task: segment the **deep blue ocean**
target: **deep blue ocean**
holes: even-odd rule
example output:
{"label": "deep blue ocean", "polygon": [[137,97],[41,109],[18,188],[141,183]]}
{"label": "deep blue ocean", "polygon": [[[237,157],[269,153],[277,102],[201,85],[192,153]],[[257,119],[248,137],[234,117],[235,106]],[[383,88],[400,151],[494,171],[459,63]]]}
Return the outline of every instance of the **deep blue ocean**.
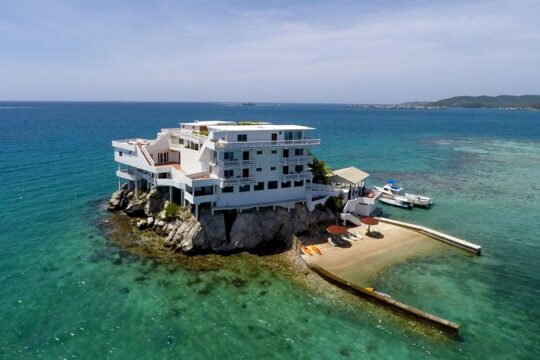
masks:
{"label": "deep blue ocean", "polygon": [[[478,109],[422,110],[349,109],[342,105],[263,104],[254,107],[212,103],[10,103],[0,103],[0,201],[0,359],[113,359],[220,358],[339,359],[343,358],[406,359],[430,358],[499,359],[537,359],[540,353],[540,112]],[[301,286],[287,275],[253,263],[265,262],[264,258],[224,257],[221,268],[199,271],[129,255],[106,239],[98,223],[109,216],[102,205],[117,185],[111,140],[133,137],[154,138],[158,130],[196,119],[257,120],[312,126],[322,143],[314,152],[332,167],[355,166],[371,174],[370,185],[380,185],[388,178],[398,179],[405,187],[434,197],[435,204],[431,210],[382,208],[392,218],[422,224],[482,245],[484,255],[477,257],[455,252],[420,257],[383,270],[373,279],[372,285],[411,305],[459,323],[462,329],[458,338],[435,334],[419,325],[331,287],[320,289]]]}

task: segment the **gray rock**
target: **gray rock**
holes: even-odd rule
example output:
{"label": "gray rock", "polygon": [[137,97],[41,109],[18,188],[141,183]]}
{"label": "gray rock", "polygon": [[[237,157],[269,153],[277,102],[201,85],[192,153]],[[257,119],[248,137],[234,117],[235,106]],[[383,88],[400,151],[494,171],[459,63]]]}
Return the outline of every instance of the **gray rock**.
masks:
{"label": "gray rock", "polygon": [[164,197],[162,193],[156,188],[152,188],[148,195],[146,197],[147,201],[145,205],[144,212],[146,216],[153,216],[163,209],[164,201]]}
{"label": "gray rock", "polygon": [[133,217],[138,216],[143,216],[146,202],[143,200],[134,200],[136,201],[131,201],[124,210],[124,214],[125,213],[129,216]]}
{"label": "gray rock", "polygon": [[121,209],[127,205],[127,200],[125,195],[127,190],[120,190],[113,193],[108,203],[107,209],[110,211],[120,210]]}
{"label": "gray rock", "polygon": [[152,227],[154,224],[154,218],[152,217],[148,217],[147,220],[148,227]]}
{"label": "gray rock", "polygon": [[142,230],[147,228],[148,226],[148,222],[145,220],[141,220],[137,222],[137,227]]}

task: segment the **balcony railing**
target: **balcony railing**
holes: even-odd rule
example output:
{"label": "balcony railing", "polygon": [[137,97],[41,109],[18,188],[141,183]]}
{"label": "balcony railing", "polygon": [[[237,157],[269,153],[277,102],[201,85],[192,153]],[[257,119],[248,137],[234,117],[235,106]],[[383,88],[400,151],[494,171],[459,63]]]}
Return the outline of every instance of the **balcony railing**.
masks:
{"label": "balcony railing", "polygon": [[211,162],[212,165],[217,166],[224,168],[240,167],[244,167],[248,166],[251,167],[256,165],[256,164],[255,160],[217,160],[213,159]]}
{"label": "balcony railing", "polygon": [[303,164],[312,163],[313,161],[313,157],[311,156],[292,156],[294,157],[283,158],[279,159],[282,164],[290,165]]}
{"label": "balcony railing", "polygon": [[232,178],[226,179],[222,179],[221,182],[221,187],[228,186],[242,185],[254,183],[256,182],[255,176],[251,176],[249,177]]}
{"label": "balcony railing", "polygon": [[214,149],[234,149],[257,148],[278,147],[301,146],[309,146],[320,145],[320,139],[304,138],[306,139],[290,140],[262,141],[229,142],[221,140],[213,142]]}
{"label": "balcony railing", "polygon": [[176,138],[181,138],[185,140],[192,141],[190,142],[201,144],[205,142],[208,138],[207,136],[199,134],[199,133],[180,131],[174,131],[173,133],[173,137]]}
{"label": "balcony railing", "polygon": [[302,173],[286,174],[280,174],[278,178],[282,181],[294,181],[307,180],[311,180],[312,178],[312,173],[310,172],[300,172]]}

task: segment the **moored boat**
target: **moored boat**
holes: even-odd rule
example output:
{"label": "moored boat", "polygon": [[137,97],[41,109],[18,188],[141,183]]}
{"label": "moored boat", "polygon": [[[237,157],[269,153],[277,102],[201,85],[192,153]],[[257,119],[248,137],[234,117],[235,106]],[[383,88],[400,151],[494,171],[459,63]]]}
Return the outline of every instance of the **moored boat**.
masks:
{"label": "moored boat", "polygon": [[413,207],[413,205],[400,199],[396,198],[392,199],[388,198],[380,198],[379,201],[386,204],[402,208],[408,209],[412,209]]}
{"label": "moored boat", "polygon": [[416,206],[428,208],[432,205],[432,198],[425,196],[416,194],[404,193],[402,188],[398,186],[396,180],[388,180],[387,184],[382,187],[375,187],[376,190],[382,193],[382,196],[378,200],[382,202],[391,205],[404,208],[411,208],[412,206]]}

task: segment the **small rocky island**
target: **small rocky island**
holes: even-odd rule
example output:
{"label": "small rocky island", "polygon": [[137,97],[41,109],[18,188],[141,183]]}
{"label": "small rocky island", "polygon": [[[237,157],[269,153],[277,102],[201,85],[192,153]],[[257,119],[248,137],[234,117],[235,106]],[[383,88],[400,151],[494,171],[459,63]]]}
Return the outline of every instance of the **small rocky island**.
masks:
{"label": "small rocky island", "polygon": [[294,235],[307,233],[311,231],[318,232],[327,225],[336,221],[334,213],[324,206],[319,206],[311,213],[302,203],[289,210],[278,206],[240,212],[233,210],[212,213],[210,208],[201,208],[198,220],[188,209],[166,200],[166,195],[158,188],[153,188],[148,191],[140,191],[137,195],[125,184],[120,190],[113,193],[107,207],[109,211],[121,213],[131,218],[131,224],[141,230],[153,232],[163,238],[163,246],[172,251],[194,254],[207,253],[227,253],[243,251],[261,252],[268,251],[285,250],[290,248]]}

